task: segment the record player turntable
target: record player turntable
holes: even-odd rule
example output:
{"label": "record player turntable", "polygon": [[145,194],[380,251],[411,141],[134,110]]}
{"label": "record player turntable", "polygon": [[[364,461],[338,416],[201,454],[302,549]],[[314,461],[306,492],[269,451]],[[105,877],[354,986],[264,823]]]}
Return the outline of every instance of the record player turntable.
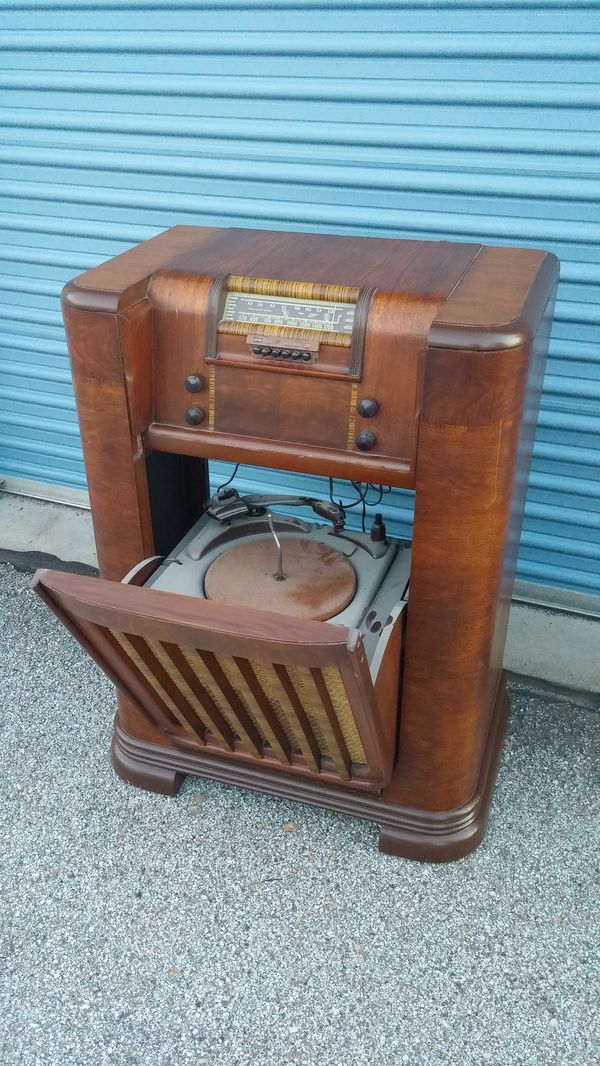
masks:
{"label": "record player turntable", "polygon": [[[145,583],[145,587],[204,598],[213,602],[253,609],[265,609],[290,617],[324,621],[356,629],[360,634],[374,680],[388,635],[406,602],[410,570],[410,543],[387,538],[381,514],[376,514],[369,534],[344,529],[345,515],[343,507],[327,501],[303,497],[257,495],[241,497],[235,489],[220,491],[207,504],[204,514]],[[309,506],[333,523],[329,526],[271,513],[270,507]]]}
{"label": "record player turntable", "polygon": [[[81,276],[65,288],[63,303],[101,574],[100,579],[42,570],[33,581],[37,592],[119,689],[112,762],[125,781],[166,794],[176,793],[187,773],[349,812],[379,823],[381,850],[413,858],[442,861],[466,855],[484,832],[507,710],[502,659],[526,481],[557,280],[557,261],[542,251],[459,244],[178,226]],[[312,476],[315,496],[239,493],[234,479],[210,495],[209,459]],[[414,493],[414,524],[410,542],[387,535],[382,494],[395,487]],[[362,532],[350,527],[348,490],[338,503],[330,486],[344,480],[354,486],[361,501],[375,501]]]}

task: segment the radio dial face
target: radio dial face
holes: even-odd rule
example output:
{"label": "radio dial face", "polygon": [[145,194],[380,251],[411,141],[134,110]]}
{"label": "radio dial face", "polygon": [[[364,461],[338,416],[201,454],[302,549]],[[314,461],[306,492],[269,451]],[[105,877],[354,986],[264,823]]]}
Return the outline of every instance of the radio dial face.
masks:
{"label": "radio dial face", "polygon": [[296,300],[283,297],[270,297],[234,292],[229,292],[226,297],[222,318],[225,321],[254,324],[282,326],[300,329],[311,329],[351,334],[352,330],[356,305],[351,303],[311,300]]}

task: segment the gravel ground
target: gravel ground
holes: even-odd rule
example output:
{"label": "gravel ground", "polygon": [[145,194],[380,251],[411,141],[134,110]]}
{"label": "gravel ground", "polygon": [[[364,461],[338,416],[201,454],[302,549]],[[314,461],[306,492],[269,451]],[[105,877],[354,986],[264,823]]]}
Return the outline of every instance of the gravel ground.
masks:
{"label": "gravel ground", "polygon": [[586,1066],[599,1062],[597,941],[598,777],[600,722],[593,710],[517,691],[488,834],[477,853],[453,865],[427,866],[379,855],[375,825],[191,778],[175,800],[129,788],[112,774],[108,754],[113,704],[111,686],[27,588],[27,576],[0,565],[4,741],[1,751],[2,915],[0,1014],[0,1063],[39,1066],[180,1066],[280,1066],[287,1063],[344,1066],[511,1064]]}

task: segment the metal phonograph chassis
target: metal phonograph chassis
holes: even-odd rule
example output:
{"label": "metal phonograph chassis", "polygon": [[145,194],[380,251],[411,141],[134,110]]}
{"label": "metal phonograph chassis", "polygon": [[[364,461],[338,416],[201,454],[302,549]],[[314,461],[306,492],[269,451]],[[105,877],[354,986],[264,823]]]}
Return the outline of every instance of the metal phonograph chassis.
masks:
{"label": "metal phonograph chassis", "polygon": [[[42,570],[33,581],[37,592],[118,686],[112,761],[119,775],[133,784],[172,795],[190,773],[347,812],[379,823],[382,851],[437,862],[461,857],[478,845],[484,831],[508,707],[502,661],[519,533],[558,272],[555,258],[538,250],[308,234],[177,227],[80,276],[65,288],[63,302],[100,567],[100,579]],[[377,508],[362,533],[350,528],[344,506],[327,492],[328,478],[350,481],[364,500],[367,485],[408,489],[416,494],[412,543],[389,537]],[[207,467],[209,458],[323,476],[323,498],[240,494],[235,479],[211,496]]]}

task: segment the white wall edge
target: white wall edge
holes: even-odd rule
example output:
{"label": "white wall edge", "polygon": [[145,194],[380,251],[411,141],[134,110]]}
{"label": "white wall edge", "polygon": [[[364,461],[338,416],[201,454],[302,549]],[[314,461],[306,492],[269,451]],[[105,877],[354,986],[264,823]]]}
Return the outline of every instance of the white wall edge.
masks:
{"label": "white wall edge", "polygon": [[596,618],[600,618],[600,596],[587,594],[551,586],[545,586],[522,581],[515,581],[513,596],[515,602],[541,607],[547,607]]}
{"label": "white wall edge", "polygon": [[513,600],[511,607],[504,664],[507,669],[516,674],[537,679],[566,688],[591,693],[600,693],[600,618],[567,612],[557,607],[542,607]]}
{"label": "white wall edge", "polygon": [[26,497],[32,499],[41,500],[83,509],[90,509],[89,495],[87,490],[45,483],[41,483],[25,479],[11,477],[7,475],[0,475],[0,492]]}

